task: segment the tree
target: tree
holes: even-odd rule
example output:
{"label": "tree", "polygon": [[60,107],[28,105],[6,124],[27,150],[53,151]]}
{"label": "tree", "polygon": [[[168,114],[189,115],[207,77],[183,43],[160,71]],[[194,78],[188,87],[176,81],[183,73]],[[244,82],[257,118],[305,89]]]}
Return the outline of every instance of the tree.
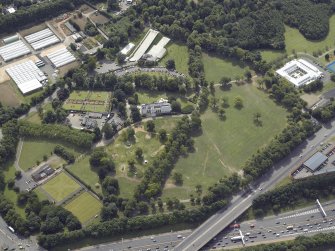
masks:
{"label": "tree", "polygon": [[243,101],[241,97],[240,96],[236,96],[238,97],[235,97],[234,101],[234,105],[237,109],[241,109],[243,106]]}
{"label": "tree", "polygon": [[229,107],[229,101],[228,97],[224,96],[223,98],[222,96],[221,102],[221,106],[222,108],[226,108]]}
{"label": "tree", "polygon": [[20,170],[16,170],[18,171],[15,171],[15,175],[16,179],[20,179],[22,176],[22,174]]}
{"label": "tree", "polygon": [[96,67],[96,58],[92,56],[90,56],[88,60],[87,65],[89,71],[93,71]]}
{"label": "tree", "polygon": [[128,169],[130,174],[134,174],[136,171],[135,161],[133,160],[128,160]]}
{"label": "tree", "polygon": [[250,71],[248,69],[244,74],[244,75],[248,82],[249,81],[250,81],[252,77],[252,75]]}
{"label": "tree", "polygon": [[139,110],[136,106],[132,106],[131,109],[131,116],[132,120],[134,123],[139,122],[142,120],[141,115]]}
{"label": "tree", "polygon": [[166,61],[166,68],[169,70],[175,70],[175,60],[174,59],[170,59]]}
{"label": "tree", "polygon": [[220,108],[218,111],[218,112],[220,119],[224,119],[225,117],[225,109],[224,108]]}
{"label": "tree", "polygon": [[171,106],[173,112],[181,112],[181,104],[177,101],[172,101]]}
{"label": "tree", "polygon": [[154,121],[150,120],[146,123],[146,128],[148,132],[154,132],[155,130],[155,125]]}
{"label": "tree", "polygon": [[71,42],[70,47],[72,51],[76,51],[77,49],[76,45],[73,43],[72,44]]}
{"label": "tree", "polygon": [[128,141],[132,141],[135,140],[135,132],[133,128],[129,127],[128,129],[127,127],[126,133],[127,139]]}
{"label": "tree", "polygon": [[227,77],[222,77],[220,81],[221,86],[222,88],[228,90],[226,89],[230,89],[231,85],[230,86],[231,78]]}
{"label": "tree", "polygon": [[96,142],[97,142],[102,139],[102,135],[101,131],[99,127],[95,127],[93,133],[94,133],[94,137],[93,141]]}
{"label": "tree", "polygon": [[325,60],[328,61],[329,61],[330,57],[331,56],[327,53],[326,55],[325,53]]}
{"label": "tree", "polygon": [[122,53],[118,53],[117,58],[118,63],[121,65],[125,63],[126,55],[125,55]]}
{"label": "tree", "polygon": [[118,210],[116,205],[114,204],[116,203],[111,203],[106,206],[102,207],[100,214],[102,222],[103,221],[107,221],[113,219],[117,217],[117,214]]}
{"label": "tree", "polygon": [[110,139],[116,134],[117,130],[117,126],[115,124],[105,123],[104,127],[103,127],[102,131],[104,134],[105,139]]}
{"label": "tree", "polygon": [[255,112],[257,113],[254,113],[254,122],[256,125],[257,126],[261,126],[262,124],[261,120],[260,122],[261,114],[259,112]]}
{"label": "tree", "polygon": [[119,195],[120,192],[118,180],[110,176],[107,176],[102,183],[102,188],[105,195]]}
{"label": "tree", "polygon": [[107,0],[107,12],[114,11],[116,11],[120,9],[119,5],[117,0]]}
{"label": "tree", "polygon": [[176,171],[173,175],[173,179],[176,185],[182,185],[183,183],[183,178],[181,173],[177,172]]}
{"label": "tree", "polygon": [[43,122],[48,124],[49,123],[55,123],[57,119],[55,112],[51,110],[48,110],[43,116]]}
{"label": "tree", "polygon": [[209,100],[209,104],[212,109],[215,110],[216,110],[217,106],[217,98],[215,97],[211,97]]}
{"label": "tree", "polygon": [[167,139],[167,133],[165,129],[160,129],[158,133],[159,137],[159,139],[161,142],[165,142]]}
{"label": "tree", "polygon": [[142,148],[138,147],[135,151],[136,158],[140,160],[143,158],[143,152]]}

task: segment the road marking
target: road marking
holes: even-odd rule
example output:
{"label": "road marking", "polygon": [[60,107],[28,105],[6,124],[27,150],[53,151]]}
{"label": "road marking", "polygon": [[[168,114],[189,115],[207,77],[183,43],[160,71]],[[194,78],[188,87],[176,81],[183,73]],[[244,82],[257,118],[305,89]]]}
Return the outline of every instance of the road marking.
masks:
{"label": "road marking", "polygon": [[296,217],[307,215],[319,212],[319,210],[318,209],[315,209],[307,211],[299,213],[298,213],[284,217],[279,218],[279,220],[287,219],[291,218]]}

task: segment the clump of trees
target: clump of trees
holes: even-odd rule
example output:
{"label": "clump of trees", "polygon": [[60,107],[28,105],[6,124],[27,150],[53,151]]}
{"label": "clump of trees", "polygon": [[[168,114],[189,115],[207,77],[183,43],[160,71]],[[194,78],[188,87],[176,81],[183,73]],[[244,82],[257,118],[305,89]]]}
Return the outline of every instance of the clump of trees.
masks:
{"label": "clump of trees", "polygon": [[318,80],[315,81],[309,84],[304,86],[303,89],[304,91],[308,93],[313,92],[315,92],[323,89],[323,81],[322,81],[318,79]]}
{"label": "clump of trees", "polygon": [[68,162],[68,164],[74,163],[75,159],[75,158],[74,154],[65,149],[64,147],[60,145],[56,145],[54,149],[54,153],[62,158]]}
{"label": "clump of trees", "polygon": [[312,116],[317,119],[324,123],[328,122],[335,117],[335,101],[332,101],[326,105],[322,107],[319,107],[313,110],[312,112]]}
{"label": "clump of trees", "polygon": [[115,171],[115,165],[112,159],[108,156],[103,147],[97,147],[99,148],[95,148],[91,155],[89,160],[90,164],[94,170],[96,170],[99,176],[99,178],[103,180],[109,172],[110,173],[114,173]]}
{"label": "clump of trees", "polygon": [[272,210],[277,213],[282,209],[294,206],[301,200],[309,200],[307,201],[315,200],[318,198],[326,197],[335,192],[333,185],[335,180],[335,174],[331,173],[330,174],[314,176],[301,180],[293,181],[293,183],[280,187],[268,192],[262,194],[253,200],[253,210],[261,210],[260,215],[265,213],[270,210]]}

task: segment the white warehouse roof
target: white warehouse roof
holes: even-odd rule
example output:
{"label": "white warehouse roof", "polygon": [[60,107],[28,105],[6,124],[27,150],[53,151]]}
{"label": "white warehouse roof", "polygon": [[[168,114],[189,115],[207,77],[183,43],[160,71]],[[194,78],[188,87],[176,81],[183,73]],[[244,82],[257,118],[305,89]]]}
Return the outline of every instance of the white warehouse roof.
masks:
{"label": "white warehouse roof", "polygon": [[5,62],[22,56],[30,53],[30,51],[28,47],[21,41],[17,41],[1,47],[0,48],[0,55],[3,59]]}
{"label": "white warehouse roof", "polygon": [[47,78],[43,73],[35,64],[33,61],[30,60],[23,63],[15,65],[11,67],[6,69],[7,74],[11,77],[18,87],[23,94],[25,94],[34,90],[41,88],[42,86],[41,82],[46,80]]}
{"label": "white warehouse roof", "polygon": [[320,70],[310,63],[303,59],[295,59],[285,64],[284,67],[283,67],[276,71],[276,73],[288,80],[288,81],[292,83],[297,87],[299,87],[310,84],[312,82],[320,78],[323,74]]}
{"label": "white warehouse roof", "polygon": [[60,67],[67,64],[75,61],[77,59],[65,48],[59,50],[54,52],[47,55],[48,58],[56,68]]}
{"label": "white warehouse roof", "polygon": [[34,50],[38,50],[46,47],[56,43],[60,42],[59,38],[48,28],[45,29],[37,32],[36,32],[27,36],[25,36],[25,40],[32,46]]}

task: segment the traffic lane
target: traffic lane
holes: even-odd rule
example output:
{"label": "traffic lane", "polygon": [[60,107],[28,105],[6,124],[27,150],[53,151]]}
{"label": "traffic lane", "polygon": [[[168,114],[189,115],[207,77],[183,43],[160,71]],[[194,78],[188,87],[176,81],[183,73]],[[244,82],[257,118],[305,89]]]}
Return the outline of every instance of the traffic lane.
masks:
{"label": "traffic lane", "polygon": [[184,230],[186,231],[173,232],[157,235],[147,236],[139,238],[132,239],[116,242],[106,244],[102,244],[81,249],[80,250],[90,251],[97,250],[115,250],[113,251],[122,250],[137,250],[135,251],[142,250],[164,250],[164,248],[171,250],[177,243],[181,242],[182,239],[188,236],[191,232],[191,230]]}
{"label": "traffic lane", "polygon": [[[328,217],[324,218],[317,209],[305,211],[300,210],[289,216],[281,217],[282,215],[275,217],[270,217],[265,220],[250,221],[245,223],[241,223],[240,229],[245,236],[246,245],[253,243],[257,243],[272,240],[281,240],[289,238],[295,238],[296,235],[312,235],[319,232],[325,232],[334,231],[335,227],[333,222],[335,219],[334,204],[329,206],[324,207]],[[208,244],[204,250],[221,247],[237,247],[241,246],[241,241],[231,241],[232,237],[240,235],[239,230],[225,230],[217,236]],[[287,229],[288,225],[293,225],[293,229],[289,230]],[[288,223],[284,222],[289,219]]]}
{"label": "traffic lane", "polygon": [[[276,164],[272,170],[268,172],[268,174],[260,178],[257,183],[256,187],[259,186],[263,187],[262,193],[274,187],[279,181],[287,176],[287,174],[301,162],[301,157],[306,157],[316,150],[314,148],[324,141],[329,135],[333,135],[335,131],[332,127],[322,127],[316,134],[297,147],[293,151],[288,157]],[[251,202],[254,196],[250,196],[249,201],[239,202],[229,204],[233,209],[228,207],[226,211],[230,211],[234,209],[238,212],[235,218],[226,217],[228,214],[224,211],[219,212],[217,217],[212,217],[197,229],[184,241],[177,246],[176,250],[193,250],[197,247],[199,249],[203,246],[214,236],[215,236],[222,231],[222,226],[226,226],[230,224],[232,220],[236,218],[248,208],[251,206]],[[330,125],[335,125],[335,120]]]}

